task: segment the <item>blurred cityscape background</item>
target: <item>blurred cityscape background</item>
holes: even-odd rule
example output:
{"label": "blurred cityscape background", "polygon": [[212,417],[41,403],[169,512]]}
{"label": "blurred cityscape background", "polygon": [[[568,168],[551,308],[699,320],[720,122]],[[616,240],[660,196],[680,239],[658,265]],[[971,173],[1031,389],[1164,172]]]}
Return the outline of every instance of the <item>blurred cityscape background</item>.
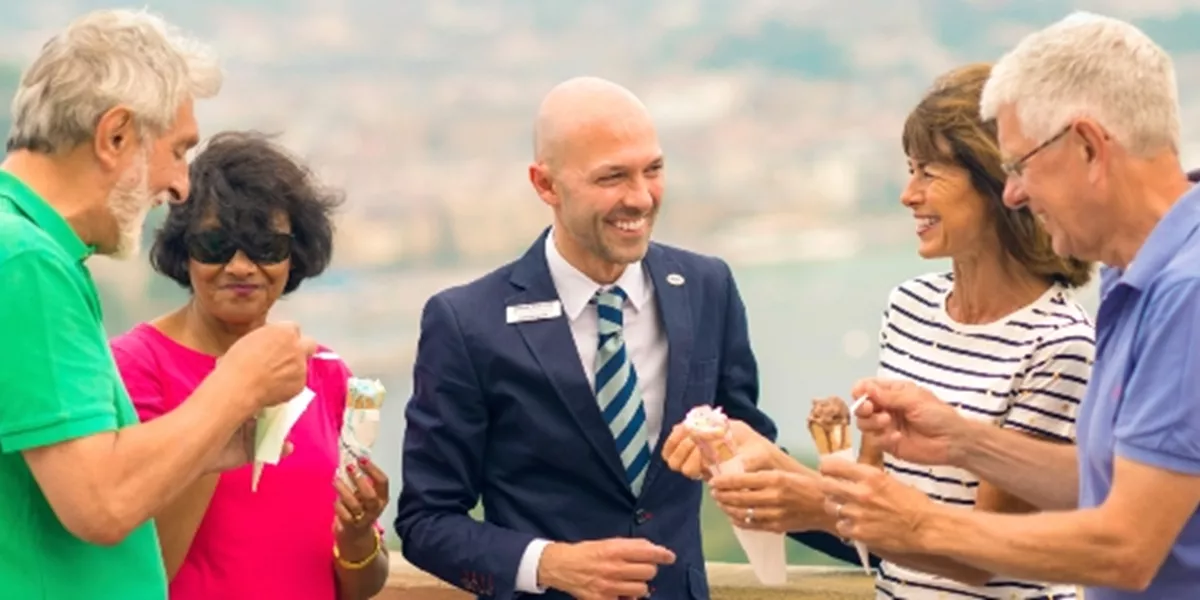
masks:
{"label": "blurred cityscape background", "polygon": [[[1132,20],[1173,54],[1180,77],[1184,124],[1200,122],[1200,88],[1188,74],[1200,65],[1200,0],[1087,1],[1041,0],[473,0],[150,0],[143,4],[213,43],[226,59],[227,83],[220,97],[197,106],[205,136],[224,129],[256,129],[280,134],[280,141],[305,158],[327,182],[346,189],[333,267],[280,304],[274,316],[299,320],[309,333],[344,356],[358,375],[380,378],[390,391],[376,456],[398,486],[403,416],[421,306],[438,289],[465,282],[520,255],[551,217],[530,189],[524,172],[530,157],[531,121],[541,96],[560,80],[585,73],[614,79],[642,97],[657,119],[668,162],[668,190],[656,239],[725,258],[733,267],[749,312],[751,333],[761,369],[762,405],[781,425],[781,442],[810,463],[815,459],[804,421],[812,397],[846,393],[853,380],[873,373],[878,317],[889,289],[907,277],[948,266],[915,256],[912,220],[897,200],[906,175],[898,136],[904,117],[936,75],[963,62],[994,60],[1025,33],[1081,8]],[[144,255],[123,264],[99,257],[91,263],[102,292],[108,330],[114,335],[183,303],[183,291],[150,271]],[[9,99],[20,70],[52,32],[83,11],[122,4],[98,0],[0,3],[0,94]],[[745,561],[722,514],[704,506],[706,552],[711,560]],[[1185,127],[1183,152],[1189,166],[1200,166],[1200,135]],[[821,558],[791,543],[792,563],[822,562]],[[1096,302],[1094,285],[1081,294],[1090,310]],[[160,210],[147,223],[147,236],[163,217]]]}

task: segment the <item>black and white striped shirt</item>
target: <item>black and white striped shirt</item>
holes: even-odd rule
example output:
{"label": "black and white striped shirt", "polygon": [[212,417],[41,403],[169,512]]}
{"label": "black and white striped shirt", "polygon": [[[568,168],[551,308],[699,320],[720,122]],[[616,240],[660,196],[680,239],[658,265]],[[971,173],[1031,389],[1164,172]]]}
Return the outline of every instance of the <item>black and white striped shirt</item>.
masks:
{"label": "black and white striped shirt", "polygon": [[[977,326],[953,322],[944,307],[952,286],[952,276],[947,273],[920,276],[895,288],[890,295],[880,334],[880,377],[910,379],[956,407],[964,416],[1041,437],[1074,441],[1076,412],[1085,393],[1094,354],[1094,327],[1085,309],[1073,300],[1069,291],[1056,285],[1031,304],[998,321]],[[914,600],[989,599],[1075,599],[1075,586],[1049,585],[998,577],[983,587],[973,587],[883,562],[877,580],[877,597]],[[968,471],[946,466],[931,467],[904,462],[886,454],[883,467],[901,482],[923,491],[935,501],[963,507],[973,507],[980,480]]]}

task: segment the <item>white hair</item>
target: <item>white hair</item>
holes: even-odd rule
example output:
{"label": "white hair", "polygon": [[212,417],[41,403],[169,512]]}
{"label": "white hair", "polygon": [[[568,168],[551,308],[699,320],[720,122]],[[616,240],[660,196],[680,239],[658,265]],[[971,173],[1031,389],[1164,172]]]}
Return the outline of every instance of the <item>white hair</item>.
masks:
{"label": "white hair", "polygon": [[1135,26],[1114,18],[1078,11],[1043,29],[1028,35],[995,64],[982,92],[979,115],[985,120],[994,119],[1002,106],[1013,105],[1023,135],[1036,140],[1047,140],[1074,119],[1084,117],[1095,119],[1130,153],[1144,156],[1167,148],[1178,151],[1180,141],[1180,114],[1176,77],[1172,61],[1165,51]]}
{"label": "white hair", "polygon": [[156,137],[172,127],[179,107],[187,100],[214,97],[220,90],[224,76],[214,52],[208,46],[186,37],[161,18],[148,12],[119,9],[94,11],[76,20],[46,43],[33,63],[23,74],[11,105],[13,122],[7,145],[9,150],[24,149],[51,154],[92,140],[100,116],[119,105],[132,111],[138,133],[143,137]]}

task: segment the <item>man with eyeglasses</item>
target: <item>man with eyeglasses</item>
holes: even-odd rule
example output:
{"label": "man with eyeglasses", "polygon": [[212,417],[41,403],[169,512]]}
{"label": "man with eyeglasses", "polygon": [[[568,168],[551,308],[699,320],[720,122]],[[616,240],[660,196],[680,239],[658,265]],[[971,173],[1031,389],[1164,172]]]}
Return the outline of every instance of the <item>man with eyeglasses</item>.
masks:
{"label": "man with eyeglasses", "polygon": [[1078,12],[1024,40],[997,63],[980,102],[983,117],[996,120],[1001,153],[1010,157],[1005,202],[1010,207],[1028,206],[1047,226],[1056,253],[1105,262],[1096,331],[1097,353],[1092,379],[1078,415],[1078,447],[1045,442],[964,421],[953,409],[913,384],[869,380],[858,383],[853,394],[869,398],[858,411],[860,428],[891,453],[908,461],[959,466],[1030,502],[1043,512],[1023,516],[946,509],[868,467],[830,461],[823,465],[827,510],[840,517],[839,532],[873,547],[948,556],[988,571],[1035,580],[1083,584],[1087,600],[1195,598],[1200,580],[1200,344],[1200,194],[1181,167],[1178,154],[1180,131],[1175,73],[1169,56],[1138,29],[1119,20]]}
{"label": "man with eyeglasses", "polygon": [[93,253],[122,257],[135,255],[146,211],[167,199],[182,200],[188,193],[186,152],[199,139],[192,102],[215,95],[221,84],[221,69],[206,48],[186,39],[159,18],[143,12],[102,9],[79,18],[45,44],[21,80],[12,104],[14,119],[0,173],[0,417],[0,589],[5,598],[167,598],[167,583],[152,516],[202,473],[245,458],[244,444],[233,434],[263,406],[287,400],[303,389],[311,346],[293,325],[266,329],[226,356],[223,366],[172,416],[141,426],[108,349],[97,292],[85,262]]}

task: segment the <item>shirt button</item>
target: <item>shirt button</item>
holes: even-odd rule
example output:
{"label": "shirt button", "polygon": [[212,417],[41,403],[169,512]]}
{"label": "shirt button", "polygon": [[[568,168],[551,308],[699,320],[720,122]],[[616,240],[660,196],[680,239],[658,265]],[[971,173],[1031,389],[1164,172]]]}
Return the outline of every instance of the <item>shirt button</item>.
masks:
{"label": "shirt button", "polygon": [[640,526],[646,523],[652,518],[652,514],[643,509],[638,509],[635,513],[635,524]]}

